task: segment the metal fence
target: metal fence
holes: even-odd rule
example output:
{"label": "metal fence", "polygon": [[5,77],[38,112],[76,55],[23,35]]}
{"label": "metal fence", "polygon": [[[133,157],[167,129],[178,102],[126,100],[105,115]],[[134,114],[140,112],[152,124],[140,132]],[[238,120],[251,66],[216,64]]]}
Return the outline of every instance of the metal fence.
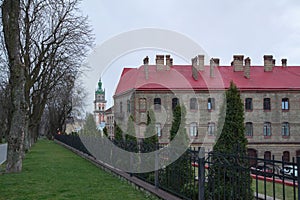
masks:
{"label": "metal fence", "polygon": [[[244,156],[238,154],[226,154],[215,152],[205,152],[204,149],[197,148],[190,148],[173,163],[163,168],[153,172],[146,173],[130,174],[156,186],[156,187],[169,192],[183,199],[201,200],[206,199],[295,199],[300,199],[300,191],[298,170],[300,166],[300,157],[296,158],[289,162],[280,161],[272,159],[270,160]],[[127,144],[123,142],[115,142],[116,145],[129,151],[149,152],[161,147],[153,145],[148,146],[142,143],[136,144]],[[60,135],[55,138],[77,149],[89,154],[89,153],[81,142],[79,136],[64,136]]]}

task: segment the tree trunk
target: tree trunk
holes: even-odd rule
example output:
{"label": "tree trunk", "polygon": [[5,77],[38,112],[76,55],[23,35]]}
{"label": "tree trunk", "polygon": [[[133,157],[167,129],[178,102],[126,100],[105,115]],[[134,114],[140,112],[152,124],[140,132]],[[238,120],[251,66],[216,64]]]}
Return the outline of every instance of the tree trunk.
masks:
{"label": "tree trunk", "polygon": [[22,169],[22,162],[24,154],[24,136],[27,128],[26,125],[27,116],[26,113],[27,108],[24,94],[25,90],[25,66],[22,64],[21,59],[20,26],[19,28],[20,6],[20,0],[3,0],[2,9],[2,16],[4,36],[5,43],[8,55],[10,71],[10,76],[9,80],[11,89],[11,116],[8,139],[7,166],[7,172],[20,172]]}

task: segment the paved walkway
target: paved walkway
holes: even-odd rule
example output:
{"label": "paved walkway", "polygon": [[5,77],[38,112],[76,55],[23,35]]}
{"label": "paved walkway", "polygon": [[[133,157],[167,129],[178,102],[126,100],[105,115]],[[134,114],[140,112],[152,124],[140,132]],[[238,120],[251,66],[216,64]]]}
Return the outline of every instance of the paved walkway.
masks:
{"label": "paved walkway", "polygon": [[0,165],[4,163],[6,161],[7,155],[7,144],[0,144]]}

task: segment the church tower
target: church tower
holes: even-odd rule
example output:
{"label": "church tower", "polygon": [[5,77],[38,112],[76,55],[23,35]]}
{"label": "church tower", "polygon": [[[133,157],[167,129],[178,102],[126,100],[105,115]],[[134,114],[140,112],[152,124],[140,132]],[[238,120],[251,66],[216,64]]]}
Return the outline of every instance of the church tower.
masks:
{"label": "church tower", "polygon": [[94,109],[94,117],[97,127],[102,128],[104,128],[105,124],[105,118],[106,102],[107,102],[105,99],[105,91],[102,87],[102,85],[101,78],[98,82],[98,87],[96,91],[95,92]]}

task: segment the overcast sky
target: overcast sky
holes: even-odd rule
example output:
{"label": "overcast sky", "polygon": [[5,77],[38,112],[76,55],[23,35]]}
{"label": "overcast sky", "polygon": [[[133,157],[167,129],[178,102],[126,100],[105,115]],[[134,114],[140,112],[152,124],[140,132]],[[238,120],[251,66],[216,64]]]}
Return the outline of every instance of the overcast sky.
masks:
{"label": "overcast sky", "polygon": [[[294,0],[190,0],[183,1],[175,0],[153,0],[149,1],[141,0],[121,0],[117,1],[107,0],[83,0],[81,6],[84,15],[88,15],[96,38],[96,45],[100,46],[107,41],[119,35],[129,31],[146,28],[153,28],[164,29],[177,32],[188,37],[199,45],[206,51],[209,56],[220,58],[221,65],[230,65],[233,54],[241,54],[251,58],[253,65],[263,65],[263,55],[268,54],[272,54],[279,65],[281,58],[288,58],[288,65],[300,65],[300,0]],[[93,103],[93,93],[96,88],[98,79],[102,76],[103,84],[107,92],[108,106],[112,105],[112,97],[120,74],[123,67],[139,67],[142,63],[142,57],[137,52],[127,54],[117,58],[110,64],[109,68],[113,68],[115,71],[108,70],[104,73],[92,66],[92,78],[88,76],[85,81],[90,95],[88,102]],[[174,55],[174,64],[181,64],[186,61],[178,58]],[[150,63],[154,63],[154,55],[149,55],[150,59]],[[152,52],[143,51],[143,54]],[[91,111],[92,105],[87,110]]]}

